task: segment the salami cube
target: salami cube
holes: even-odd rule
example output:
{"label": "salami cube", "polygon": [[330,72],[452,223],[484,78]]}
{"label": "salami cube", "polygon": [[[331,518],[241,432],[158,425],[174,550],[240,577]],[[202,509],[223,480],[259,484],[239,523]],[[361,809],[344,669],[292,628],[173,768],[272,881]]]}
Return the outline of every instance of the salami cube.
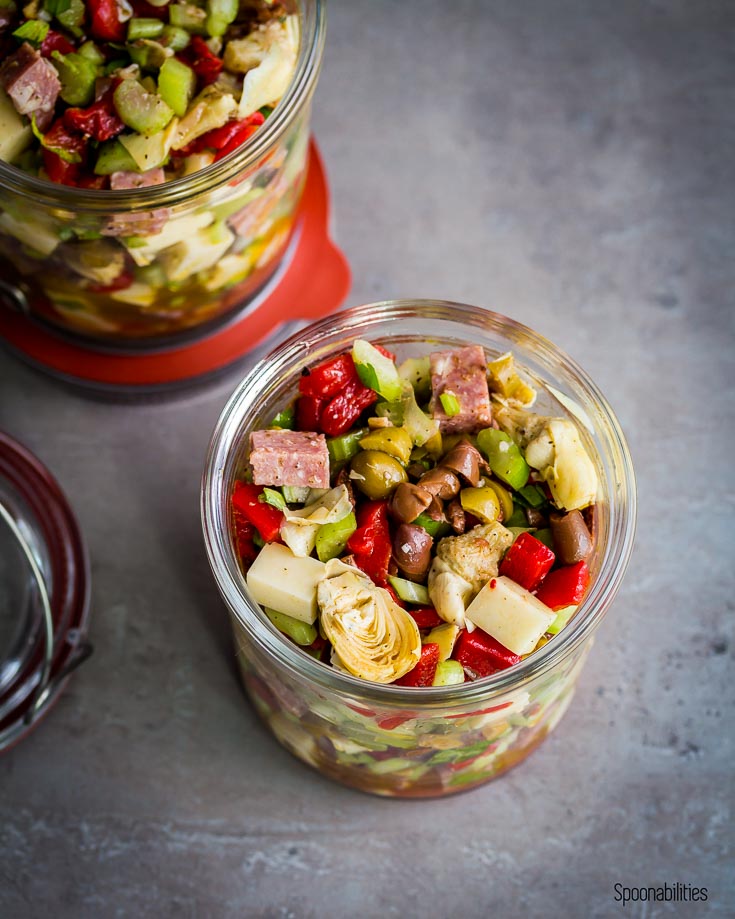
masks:
{"label": "salami cube", "polygon": [[[470,345],[461,349],[432,353],[430,357],[432,392],[431,409],[433,417],[438,420],[442,433],[472,433],[490,426],[492,418],[487,378],[487,364],[483,348],[478,345]],[[441,395],[446,395],[445,401],[452,403],[453,413],[449,414],[442,402]]]}
{"label": "salami cube", "polygon": [[54,66],[27,43],[23,43],[19,49],[5,60],[0,68],[0,84],[5,89],[17,112],[22,115],[35,116],[39,129],[44,130],[52,120],[54,108],[61,89],[61,84]]}
{"label": "salami cube", "polygon": [[329,455],[326,440],[323,434],[282,430],[260,430],[250,434],[250,461],[253,472],[253,482],[258,485],[326,488],[330,487]]}

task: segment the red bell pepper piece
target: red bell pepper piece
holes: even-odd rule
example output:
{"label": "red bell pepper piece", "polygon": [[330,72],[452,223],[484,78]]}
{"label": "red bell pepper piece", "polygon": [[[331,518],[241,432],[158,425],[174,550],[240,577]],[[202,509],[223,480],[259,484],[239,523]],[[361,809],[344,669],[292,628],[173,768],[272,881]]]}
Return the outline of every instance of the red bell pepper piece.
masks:
{"label": "red bell pepper piece", "polygon": [[88,144],[87,140],[77,133],[70,131],[64,121],[63,117],[58,117],[43,137],[43,143],[44,147],[67,161],[73,161],[79,164],[85,159]]}
{"label": "red bell pepper piece", "polygon": [[115,137],[124,130],[125,126],[115,110],[113,100],[113,92],[112,88],[99,97],[101,98],[85,109],[75,107],[67,109],[64,113],[63,118],[64,125],[69,129],[91,137],[96,141],[103,142]]}
{"label": "red bell pepper piece", "polygon": [[396,361],[396,355],[387,349],[382,346],[378,344],[373,343],[373,347],[383,355],[389,359],[394,362]]}
{"label": "red bell pepper piece", "polygon": [[498,705],[470,712],[444,716],[448,719],[459,719],[468,717],[472,717],[497,711],[499,711],[512,705],[512,700]]}
{"label": "red bell pepper piece", "polygon": [[91,14],[90,32],[96,38],[102,41],[124,42],[127,34],[127,23],[120,20],[118,6],[116,0],[88,0],[86,5]]}
{"label": "red bell pepper piece", "polygon": [[383,716],[376,719],[376,723],[379,728],[388,731],[392,730],[415,717],[414,712],[400,712],[393,715]]}
{"label": "red bell pepper piece", "polygon": [[321,364],[302,375],[299,381],[299,389],[302,394],[326,400],[337,394],[349,382],[357,378],[353,358],[348,354],[342,354]]}
{"label": "red bell pepper piece", "polygon": [[75,51],[74,45],[63,35],[53,30],[49,30],[41,45],[39,50],[41,55],[46,58],[50,57],[53,51],[58,51],[63,54],[71,53]]}
{"label": "red bell pepper piece", "polygon": [[252,136],[265,121],[265,118],[261,112],[255,112],[245,119],[234,122],[234,129],[230,132],[229,137],[216,148],[218,151],[215,156],[215,161],[218,161],[236,149]]}
{"label": "red bell pepper piece", "polygon": [[134,12],[136,18],[157,18],[167,22],[169,18],[168,3],[161,6],[155,6],[143,0],[132,0],[132,5]]}
{"label": "red bell pepper piece", "polygon": [[555,560],[555,555],[547,546],[527,532],[521,533],[506,554],[499,568],[499,573],[511,579],[529,591],[534,591],[551,569]]}
{"label": "red bell pepper piece", "polygon": [[425,687],[432,686],[438,665],[440,649],[438,644],[431,642],[422,646],[420,659],[413,669],[403,676],[395,681],[395,685],[415,687]]}
{"label": "red bell pepper piece", "polygon": [[520,662],[521,658],[500,644],[482,630],[477,628],[472,632],[465,630],[460,633],[453,651],[452,657],[461,663],[464,668],[472,674],[479,677],[487,676],[500,670],[506,669]]}
{"label": "red bell pepper piece", "polygon": [[50,181],[60,184],[77,186],[81,173],[80,163],[69,163],[50,150],[44,148],[43,153],[43,159],[44,167]]}
{"label": "red bell pepper piece", "polygon": [[[110,293],[121,290],[125,290],[131,286],[134,280],[134,273],[128,270],[123,270],[119,276],[115,280],[108,284],[92,284],[87,289],[95,293]],[[80,187],[98,187],[93,185],[84,184],[85,178],[78,183]]]}
{"label": "red bell pepper piece", "polygon": [[90,173],[86,173],[81,175],[76,184],[79,188],[88,189],[100,190],[109,188],[109,176],[98,176]]}
{"label": "red bell pepper piece", "polygon": [[223,66],[223,60],[213,54],[202,37],[195,34],[191,40],[190,44],[177,55],[182,61],[192,68],[199,79],[204,86],[211,84],[218,78]]}
{"label": "red bell pepper piece", "polygon": [[365,409],[377,401],[378,397],[377,393],[367,387],[358,379],[354,379],[347,382],[343,389],[331,399],[322,412],[320,420],[320,427],[322,432],[330,436],[337,436],[347,432],[354,424]]}
{"label": "red bell pepper piece", "polygon": [[416,623],[419,629],[433,628],[443,624],[444,620],[441,619],[434,608],[430,607],[423,607],[421,608],[408,608],[407,610]]}
{"label": "red bell pepper piece", "polygon": [[259,549],[255,546],[253,538],[256,532],[255,528],[252,524],[248,523],[245,519],[239,512],[235,511],[234,515],[236,543],[238,552],[242,561],[248,563],[254,561],[257,556]]}
{"label": "red bell pepper piece", "polygon": [[547,574],[536,594],[537,599],[554,611],[580,603],[589,583],[590,574],[589,569],[585,561],[581,561],[573,565],[561,567]]}
{"label": "red bell pepper piece", "polygon": [[312,396],[303,395],[296,401],[296,421],[298,430],[302,431],[319,432],[320,430],[319,424],[322,411],[326,401]]}
{"label": "red bell pepper piece", "polygon": [[244,482],[237,482],[232,497],[232,503],[235,510],[240,512],[247,522],[251,523],[258,531],[261,538],[266,542],[273,542],[278,539],[280,526],[284,518],[283,512],[266,502],[262,502],[258,499],[263,492],[264,487]]}
{"label": "red bell pepper piece", "polygon": [[361,505],[357,512],[357,528],[347,541],[347,548],[354,555],[355,564],[379,586],[386,587],[389,567],[392,554],[392,545],[388,517],[388,501],[370,501]]}

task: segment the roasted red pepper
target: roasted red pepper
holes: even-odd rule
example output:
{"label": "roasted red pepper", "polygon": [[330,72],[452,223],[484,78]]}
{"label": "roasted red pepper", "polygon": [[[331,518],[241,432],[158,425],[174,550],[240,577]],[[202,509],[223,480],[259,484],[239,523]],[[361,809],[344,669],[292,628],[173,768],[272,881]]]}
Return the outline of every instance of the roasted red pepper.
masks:
{"label": "roasted red pepper", "polygon": [[388,573],[392,552],[392,545],[388,517],[388,501],[370,501],[361,505],[357,512],[357,528],[347,541],[347,548],[354,556],[355,564],[379,586],[386,586]]}
{"label": "roasted red pepper", "polygon": [[499,573],[511,579],[529,591],[534,591],[551,569],[555,560],[555,555],[547,546],[527,532],[520,534],[506,554],[499,568]]}
{"label": "roasted red pepper", "polygon": [[441,619],[434,608],[430,607],[424,607],[420,608],[408,608],[407,610],[420,629],[434,628],[443,624],[444,620]]}
{"label": "roasted red pepper", "polygon": [[183,62],[190,66],[204,86],[211,84],[218,78],[223,66],[223,60],[213,54],[202,37],[195,34],[191,40],[190,44],[177,55]]}
{"label": "roasted red pepper", "polygon": [[229,131],[229,136],[214,147],[218,151],[215,156],[215,161],[218,161],[239,147],[255,133],[265,120],[264,116],[260,112],[256,112],[247,118],[242,120],[231,123],[235,127]]}
{"label": "roasted red pepper", "polygon": [[155,6],[143,0],[132,0],[131,4],[136,18],[158,18],[168,23],[169,17],[169,8],[168,3],[159,6]]}
{"label": "roasted red pepper", "polygon": [[466,630],[459,635],[452,654],[453,659],[458,660],[470,674],[479,677],[487,676],[500,670],[506,669],[520,662],[521,658],[500,644],[485,632],[476,628],[472,633]]}
{"label": "roasted red pepper", "polygon": [[44,168],[50,181],[61,184],[76,186],[81,174],[81,168],[79,163],[69,163],[53,152],[47,149],[43,149],[43,158]]}
{"label": "roasted red pepper", "polygon": [[74,45],[62,34],[49,29],[40,47],[40,54],[48,59],[53,51],[58,51],[62,54],[67,54],[75,51]]}
{"label": "roasted red pepper", "polygon": [[327,361],[314,368],[308,373],[302,375],[299,381],[299,389],[302,394],[325,400],[334,396],[349,382],[357,378],[353,358],[348,354],[344,354]]}
{"label": "roasted red pepper", "polygon": [[415,717],[415,713],[411,712],[400,712],[393,715],[379,716],[381,717],[376,718],[376,723],[381,730],[391,731]]}
{"label": "roasted red pepper", "polygon": [[552,610],[556,611],[568,606],[580,604],[589,583],[590,572],[585,561],[581,561],[573,565],[561,567],[547,574],[536,594],[537,598]]}
{"label": "roasted red pepper", "polygon": [[367,387],[358,379],[354,379],[347,382],[343,389],[331,399],[322,412],[320,420],[320,430],[330,436],[337,436],[347,432],[354,424],[365,409],[378,400],[377,393]]}
{"label": "roasted red pepper", "polygon": [[116,136],[124,130],[125,126],[115,110],[113,100],[113,90],[110,89],[100,97],[97,101],[87,108],[70,108],[65,111],[63,117],[64,123],[68,129],[91,137],[98,142],[104,142]]}
{"label": "roasted red pepper", "polygon": [[327,401],[315,397],[302,395],[296,402],[296,419],[298,431],[320,432],[320,419],[322,411]]}
{"label": "roasted red pepper", "polygon": [[255,527],[251,524],[236,510],[234,516],[236,543],[238,552],[242,561],[248,563],[254,561],[259,551],[258,547],[255,544],[253,538],[256,532]]}
{"label": "roasted red pepper", "polygon": [[263,492],[263,487],[249,483],[237,482],[233,493],[232,502],[234,509],[240,513],[244,519],[256,528],[261,538],[266,542],[278,541],[280,526],[284,519],[283,513],[268,503],[258,500]]}
{"label": "roasted red pepper", "polygon": [[87,8],[91,13],[90,31],[93,36],[101,41],[124,42],[127,34],[127,22],[120,21],[117,0],[88,0]]}
{"label": "roasted red pepper", "polygon": [[387,349],[382,346],[378,344],[373,343],[373,347],[383,355],[389,359],[394,362],[396,361],[396,355]]}
{"label": "roasted red pepper", "polygon": [[439,660],[440,649],[438,644],[431,642],[422,646],[420,659],[413,669],[402,677],[395,681],[395,685],[417,687],[427,687],[433,684]]}
{"label": "roasted red pepper", "polygon": [[[96,293],[111,293],[129,288],[132,284],[135,278],[133,272],[128,270],[123,270],[119,276],[115,280],[108,284],[92,284],[87,289]],[[78,184],[82,187],[98,187],[95,185],[90,185],[84,184],[84,178]]]}

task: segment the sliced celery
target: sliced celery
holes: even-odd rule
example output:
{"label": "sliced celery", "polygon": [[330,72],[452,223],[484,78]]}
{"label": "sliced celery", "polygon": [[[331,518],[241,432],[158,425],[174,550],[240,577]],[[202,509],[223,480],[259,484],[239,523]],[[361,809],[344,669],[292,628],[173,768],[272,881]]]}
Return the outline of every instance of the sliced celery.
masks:
{"label": "sliced celery", "polygon": [[259,499],[262,503],[267,503],[281,511],[286,511],[286,502],[284,496],[278,491],[274,489],[265,487]]}
{"label": "sliced celery", "polygon": [[317,639],[317,631],[314,625],[311,625],[288,615],[265,607],[264,609],[267,616],[276,628],[283,633],[287,635],[298,645],[305,646],[311,645]]}
{"label": "sliced celery", "polygon": [[165,103],[180,117],[184,116],[193,97],[196,85],[196,76],[191,68],[174,57],[170,57],[165,60],[160,69],[158,80],[158,92]]}
{"label": "sliced celery", "polygon": [[452,392],[447,391],[440,394],[440,401],[445,414],[449,417],[453,417],[460,413],[461,409],[458,397]]}
{"label": "sliced celery", "polygon": [[316,547],[317,555],[321,562],[325,562],[342,554],[349,538],[355,531],[357,527],[355,514],[352,512],[340,520],[322,525],[317,532],[316,541]]}
{"label": "sliced celery", "polygon": [[269,427],[274,428],[293,430],[295,426],[295,410],[293,406],[289,406],[275,416]]}
{"label": "sliced celery", "polygon": [[439,662],[432,685],[435,686],[443,686],[459,684],[465,681],[464,671],[460,662],[455,660],[445,660]]}
{"label": "sliced celery", "polygon": [[553,635],[556,634],[564,628],[577,610],[577,606],[573,605],[560,609],[557,613],[556,618],[552,624],[548,627],[547,632]]}
{"label": "sliced celery", "polygon": [[368,428],[361,428],[335,437],[327,438],[327,445],[331,462],[335,463],[348,461],[358,454],[360,450],[359,442],[370,432]]}
{"label": "sliced celery", "polygon": [[87,106],[93,101],[95,84],[98,74],[98,68],[95,62],[80,53],[74,52],[64,55],[57,51],[53,51],[51,57],[58,72],[62,87],[60,92],[61,98],[71,106]]}
{"label": "sliced celery", "polygon": [[206,28],[209,34],[214,37],[220,37],[225,33],[229,25],[234,21],[237,16],[239,8],[239,4],[238,0],[207,0],[206,7],[207,11]]}
{"label": "sliced celery", "polygon": [[430,604],[428,590],[425,586],[403,578],[389,576],[388,580],[391,585],[400,599],[411,604],[424,606]]}
{"label": "sliced celery", "polygon": [[518,490],[525,486],[531,470],[518,447],[509,435],[499,430],[489,428],[479,432],[477,436],[478,446],[488,459],[488,463],[494,475],[513,489]]}
{"label": "sliced celery", "polygon": [[424,528],[433,538],[440,538],[448,534],[451,530],[451,526],[444,520],[434,520],[425,513],[421,513],[413,522],[413,523]]}
{"label": "sliced celery", "polygon": [[170,48],[175,51],[180,51],[187,47],[191,40],[190,33],[184,29],[173,25],[165,25],[161,37],[161,43],[166,47]]}
{"label": "sliced celery", "polygon": [[155,93],[147,92],[141,83],[134,79],[123,79],[114,91],[114,103],[121,120],[129,127],[141,134],[151,136],[164,128],[169,123],[175,112]]}
{"label": "sliced celery", "polygon": [[309,495],[311,489],[307,486],[284,486],[282,488],[283,496],[288,504],[296,503],[299,504],[303,504],[307,502]]}
{"label": "sliced celery", "polygon": [[134,41],[138,39],[150,39],[159,37],[163,32],[164,28],[164,24],[161,20],[153,18],[142,18],[134,17],[129,20],[127,36],[128,41]]}
{"label": "sliced celery", "polygon": [[102,144],[99,148],[97,159],[94,169],[96,175],[108,175],[120,171],[139,171],[136,162],[121,143],[116,139]]}
{"label": "sliced celery", "polygon": [[353,344],[352,354],[357,372],[363,384],[376,392],[384,399],[390,402],[396,401],[402,397],[402,383],[394,362],[380,352],[371,343],[357,338]]}

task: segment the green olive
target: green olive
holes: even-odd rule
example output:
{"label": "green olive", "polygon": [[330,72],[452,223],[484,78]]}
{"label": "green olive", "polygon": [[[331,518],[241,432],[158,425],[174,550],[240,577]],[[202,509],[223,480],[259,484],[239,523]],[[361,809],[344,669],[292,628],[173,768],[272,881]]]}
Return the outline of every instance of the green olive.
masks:
{"label": "green olive", "polygon": [[398,460],[383,452],[372,450],[367,450],[354,457],[351,463],[351,469],[355,474],[352,480],[357,488],[370,499],[374,500],[387,498],[400,483],[408,481],[407,473]]}

